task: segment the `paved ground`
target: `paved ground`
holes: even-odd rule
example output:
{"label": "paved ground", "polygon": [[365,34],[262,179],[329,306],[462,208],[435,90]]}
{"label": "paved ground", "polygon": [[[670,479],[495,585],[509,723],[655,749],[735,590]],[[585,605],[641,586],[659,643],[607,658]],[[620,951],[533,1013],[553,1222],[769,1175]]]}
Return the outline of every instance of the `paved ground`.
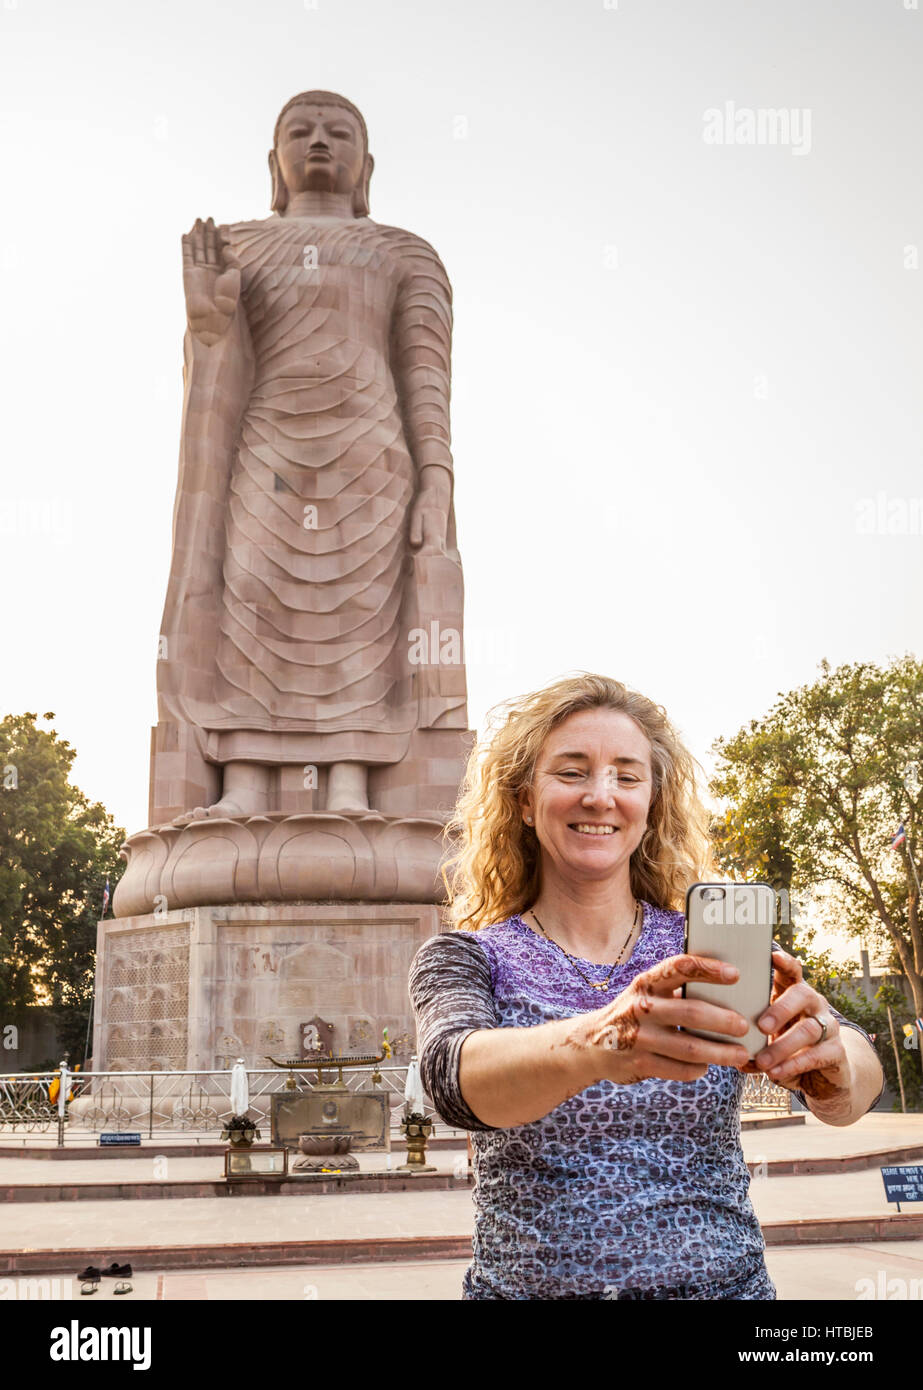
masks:
{"label": "paved ground", "polygon": [[[211,1197],[5,1204],[1,1241],[4,1248],[111,1249],[122,1247],[339,1239],[369,1239],[400,1236],[470,1235],[474,1227],[472,1190],[245,1197]],[[761,1223],[823,1217],[882,1217],[890,1214],[879,1172],[873,1169],[840,1175],[756,1177],[750,1185],[751,1202]],[[919,1206],[907,1206],[904,1211],[918,1212]]]}
{"label": "paved ground", "polygon": [[[886,1202],[883,1182],[879,1169],[872,1168],[851,1173],[808,1176],[760,1176],[758,1172],[751,1180],[749,1192],[753,1207],[761,1223],[810,1218],[882,1216],[894,1213],[897,1209]],[[902,1204],[902,1212],[921,1212],[921,1204]]]}
{"label": "paved ground", "polygon": [[[113,1294],[114,1280],[102,1279],[97,1294],[83,1298],[78,1282],[63,1279],[47,1288],[52,1297],[75,1298],[82,1303],[109,1301],[122,1304],[140,1300],[241,1300],[451,1301],[460,1299],[461,1280],[468,1261],[425,1261],[409,1263],[246,1270],[188,1271],[134,1275],[132,1293],[119,1298]],[[861,1302],[871,1296],[923,1301],[923,1242],[875,1242],[854,1246],[779,1247],[767,1250],[766,1263],[781,1300],[828,1300]]]}
{"label": "paved ground", "polygon": [[[309,1194],[303,1196],[151,1199],[4,1205],[2,1244],[4,1248],[45,1247],[80,1250],[95,1247],[289,1240],[310,1240],[418,1235],[469,1235],[474,1224],[471,1190],[385,1193]],[[895,1210],[886,1204],[880,1172],[875,1167],[850,1173],[810,1176],[765,1176],[757,1170],[749,1188],[754,1209],[762,1222],[812,1217],[881,1216]],[[850,1127],[827,1127],[810,1115],[804,1127],[752,1131],[744,1136],[744,1152],[749,1161],[786,1157],[870,1151],[923,1140],[923,1117],[870,1115]],[[11,1158],[0,1160],[0,1178],[6,1181],[31,1182],[134,1179],[214,1176],[222,1170],[217,1158],[176,1158],[157,1154],[147,1159],[63,1160],[54,1162]],[[465,1158],[461,1151],[442,1150],[432,1154],[437,1168],[448,1171]],[[362,1168],[375,1169],[387,1155],[359,1155]]]}
{"label": "paved ground", "polygon": [[474,1227],[471,1190],[407,1193],[366,1193],[290,1196],[153,1199],[4,1204],[0,1242],[5,1249],[41,1248],[84,1249],[174,1245],[392,1237],[415,1235],[469,1235]]}
{"label": "paved ground", "polygon": [[742,1132],[742,1144],[747,1161],[840,1156],[910,1145],[923,1146],[923,1114],[901,1114],[873,1113],[863,1117],[852,1126],[838,1127],[824,1124],[808,1112],[803,1125],[749,1130]]}
{"label": "paved ground", "polygon": [[[88,1249],[117,1256],[121,1247],[414,1236],[470,1236],[473,1224],[472,1192],[460,1191],[209,1198],[5,1204],[1,1242],[6,1249],[51,1248],[74,1251],[73,1271],[86,1262],[78,1258]],[[61,1277],[57,1296],[90,1301],[149,1299],[239,1299],[458,1300],[466,1261],[423,1260],[394,1264],[320,1266],[138,1273],[132,1294],[116,1299],[112,1281],[104,1281],[92,1299],[81,1298],[78,1284]],[[922,1240],[801,1247],[770,1247],[766,1261],[781,1298],[856,1300],[864,1289],[879,1297],[923,1299],[923,1244]],[[770,1177],[757,1172],[749,1188],[754,1207],[763,1223],[805,1217],[884,1216],[895,1209],[886,1205],[880,1173],[875,1167],[845,1174]],[[923,1117],[877,1114],[844,1128],[827,1127],[809,1115],[804,1126],[744,1132],[743,1146],[748,1161],[861,1153],[923,1143]],[[0,1158],[0,1181],[35,1183],[215,1176],[222,1166],[215,1157],[178,1158],[154,1153],[148,1158],[54,1161]],[[465,1151],[440,1150],[430,1155],[437,1167],[450,1173]],[[361,1167],[372,1170],[386,1165],[386,1155],[360,1155]]]}
{"label": "paved ground", "polygon": [[[766,1253],[766,1263],[781,1299],[864,1301],[871,1296],[923,1300],[923,1241],[885,1241],[848,1245],[769,1248]],[[898,1279],[907,1287],[902,1292]]]}
{"label": "paved ground", "polygon": [[[832,1157],[844,1154],[868,1153],[915,1144],[923,1150],[923,1114],[903,1115],[873,1114],[864,1117],[854,1125],[843,1128],[825,1125],[808,1113],[804,1125],[747,1130],[742,1133],[742,1147],[748,1163],[783,1159]],[[169,1142],[157,1147],[146,1147],[144,1154],[131,1157],[67,1158],[53,1161],[0,1156],[0,1185],[10,1184],[23,1185],[55,1183],[203,1180],[223,1177],[222,1156],[178,1157],[171,1155]],[[451,1173],[467,1166],[466,1149],[463,1142],[458,1149],[430,1149],[427,1160],[440,1172]],[[393,1170],[406,1161],[405,1152],[356,1154],[361,1171]]]}

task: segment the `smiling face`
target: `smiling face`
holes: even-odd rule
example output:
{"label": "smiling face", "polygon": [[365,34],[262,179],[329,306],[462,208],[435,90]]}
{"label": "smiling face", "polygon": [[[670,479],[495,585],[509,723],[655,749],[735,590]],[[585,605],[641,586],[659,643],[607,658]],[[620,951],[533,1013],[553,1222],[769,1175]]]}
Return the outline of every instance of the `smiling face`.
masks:
{"label": "smiling face", "polygon": [[630,857],[643,838],[654,790],[649,740],[633,719],[624,712],[603,707],[575,712],[551,731],[537,760],[531,787],[518,797],[525,816],[531,816],[543,857],[543,874],[556,871],[563,879],[583,881],[604,879],[627,870]]}
{"label": "smiling face", "polygon": [[290,193],[312,190],[351,193],[359,186],[363,176],[365,153],[362,132],[354,116],[346,109],[338,106],[298,104],[286,112],[280,127],[275,154],[282,177]]}

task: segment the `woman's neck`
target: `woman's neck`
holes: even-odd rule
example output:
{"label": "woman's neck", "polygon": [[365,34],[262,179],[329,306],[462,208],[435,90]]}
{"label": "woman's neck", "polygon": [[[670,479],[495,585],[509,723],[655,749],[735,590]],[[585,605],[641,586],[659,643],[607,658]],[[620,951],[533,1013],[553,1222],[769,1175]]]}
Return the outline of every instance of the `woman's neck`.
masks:
{"label": "woman's neck", "polygon": [[323,190],[304,190],[290,195],[287,207],[281,215],[287,218],[297,218],[326,217],[354,219],[352,193],[342,193]]}
{"label": "woman's neck", "polygon": [[642,925],[643,915],[637,911],[637,902],[627,881],[616,884],[580,885],[579,889],[554,883],[545,883],[530,908],[529,916],[540,920],[546,934],[574,956],[591,961],[614,961],[633,932]]}

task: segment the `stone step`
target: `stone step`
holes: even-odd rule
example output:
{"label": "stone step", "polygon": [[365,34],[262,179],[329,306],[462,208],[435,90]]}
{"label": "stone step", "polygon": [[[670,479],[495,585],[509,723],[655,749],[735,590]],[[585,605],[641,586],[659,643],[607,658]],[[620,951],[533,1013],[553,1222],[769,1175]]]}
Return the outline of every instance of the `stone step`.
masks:
{"label": "stone step", "polygon": [[[35,1183],[0,1182],[0,1203],[122,1199],[136,1200],[223,1196],[232,1195],[255,1196],[340,1193],[447,1190],[473,1186],[473,1171],[458,1177],[453,1171],[402,1173],[396,1167],[389,1170],[306,1174],[285,1179],[244,1179],[228,1184],[222,1175],[170,1180],[95,1180],[81,1176],[78,1180]],[[923,1162],[923,1144],[847,1155],[796,1159],[750,1160],[747,1165],[751,1175],[762,1177],[807,1176],[862,1171],[878,1167]],[[100,1151],[90,1150],[87,1157],[96,1158]],[[194,1157],[209,1157],[197,1149]],[[463,1160],[465,1150],[457,1150]]]}
{"label": "stone step", "polygon": [[913,1144],[894,1148],[870,1151],[846,1155],[786,1159],[756,1160],[747,1163],[751,1175],[757,1172],[771,1177],[790,1176],[802,1176],[854,1172],[876,1167],[919,1163],[923,1161],[923,1144]]}
{"label": "stone step", "polygon": [[129,1181],[60,1183],[0,1184],[0,1202],[35,1203],[81,1200],[90,1201],[118,1199],[141,1200],[163,1200],[208,1197],[311,1196],[330,1194],[457,1190],[473,1186],[473,1176],[456,1177],[450,1172],[403,1173],[396,1170],[379,1172],[312,1173],[284,1179],[248,1178],[229,1182],[223,1178],[198,1180],[194,1179],[133,1182]]}
{"label": "stone step", "polygon": [[130,1263],[136,1272],[188,1268],[239,1268],[262,1265],[368,1263],[438,1259],[470,1259],[472,1251],[471,1234],[463,1236],[442,1235],[306,1241],[252,1242],[158,1246],[134,1246],[88,1247],[79,1251],[62,1249],[0,1250],[0,1273],[75,1272],[86,1265],[106,1268],[118,1257],[117,1263]]}
{"label": "stone step", "polygon": [[[157,1246],[124,1245],[73,1250],[46,1248],[0,1251],[0,1274],[73,1273],[85,1263],[105,1269],[116,1256],[119,1263],[130,1263],[135,1271],[223,1268],[320,1264],[387,1263],[402,1261],[471,1259],[472,1239],[471,1234],[304,1241],[263,1241]],[[873,1217],[829,1218],[766,1223],[761,1227],[767,1247],[823,1245],[869,1241],[902,1241],[923,1239],[923,1214],[906,1213]]]}
{"label": "stone step", "polygon": [[[82,1158],[100,1159],[142,1157],[149,1159],[152,1153],[165,1153],[173,1157],[222,1156],[229,1145],[211,1139],[194,1143],[171,1136],[154,1135],[151,1139],[142,1133],[141,1145],[127,1146],[101,1146],[97,1144],[68,1142],[58,1147],[53,1139],[41,1144],[26,1142],[20,1145],[0,1144],[0,1158],[35,1158],[48,1160]],[[467,1136],[465,1131],[451,1131],[432,1137],[427,1144],[427,1150],[465,1150]],[[406,1152],[406,1139],[396,1138],[391,1141],[391,1152],[395,1154]]]}

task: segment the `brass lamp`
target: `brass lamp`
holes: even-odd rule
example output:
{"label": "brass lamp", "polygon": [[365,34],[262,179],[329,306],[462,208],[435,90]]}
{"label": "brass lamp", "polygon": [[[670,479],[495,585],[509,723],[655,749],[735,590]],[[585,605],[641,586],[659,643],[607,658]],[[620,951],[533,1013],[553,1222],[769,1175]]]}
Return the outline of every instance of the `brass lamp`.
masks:
{"label": "brass lamp", "polygon": [[433,1121],[419,1112],[405,1109],[400,1126],[407,1142],[407,1162],[394,1171],[412,1173],[433,1172],[437,1171],[436,1167],[426,1163],[425,1146],[433,1131]]}

